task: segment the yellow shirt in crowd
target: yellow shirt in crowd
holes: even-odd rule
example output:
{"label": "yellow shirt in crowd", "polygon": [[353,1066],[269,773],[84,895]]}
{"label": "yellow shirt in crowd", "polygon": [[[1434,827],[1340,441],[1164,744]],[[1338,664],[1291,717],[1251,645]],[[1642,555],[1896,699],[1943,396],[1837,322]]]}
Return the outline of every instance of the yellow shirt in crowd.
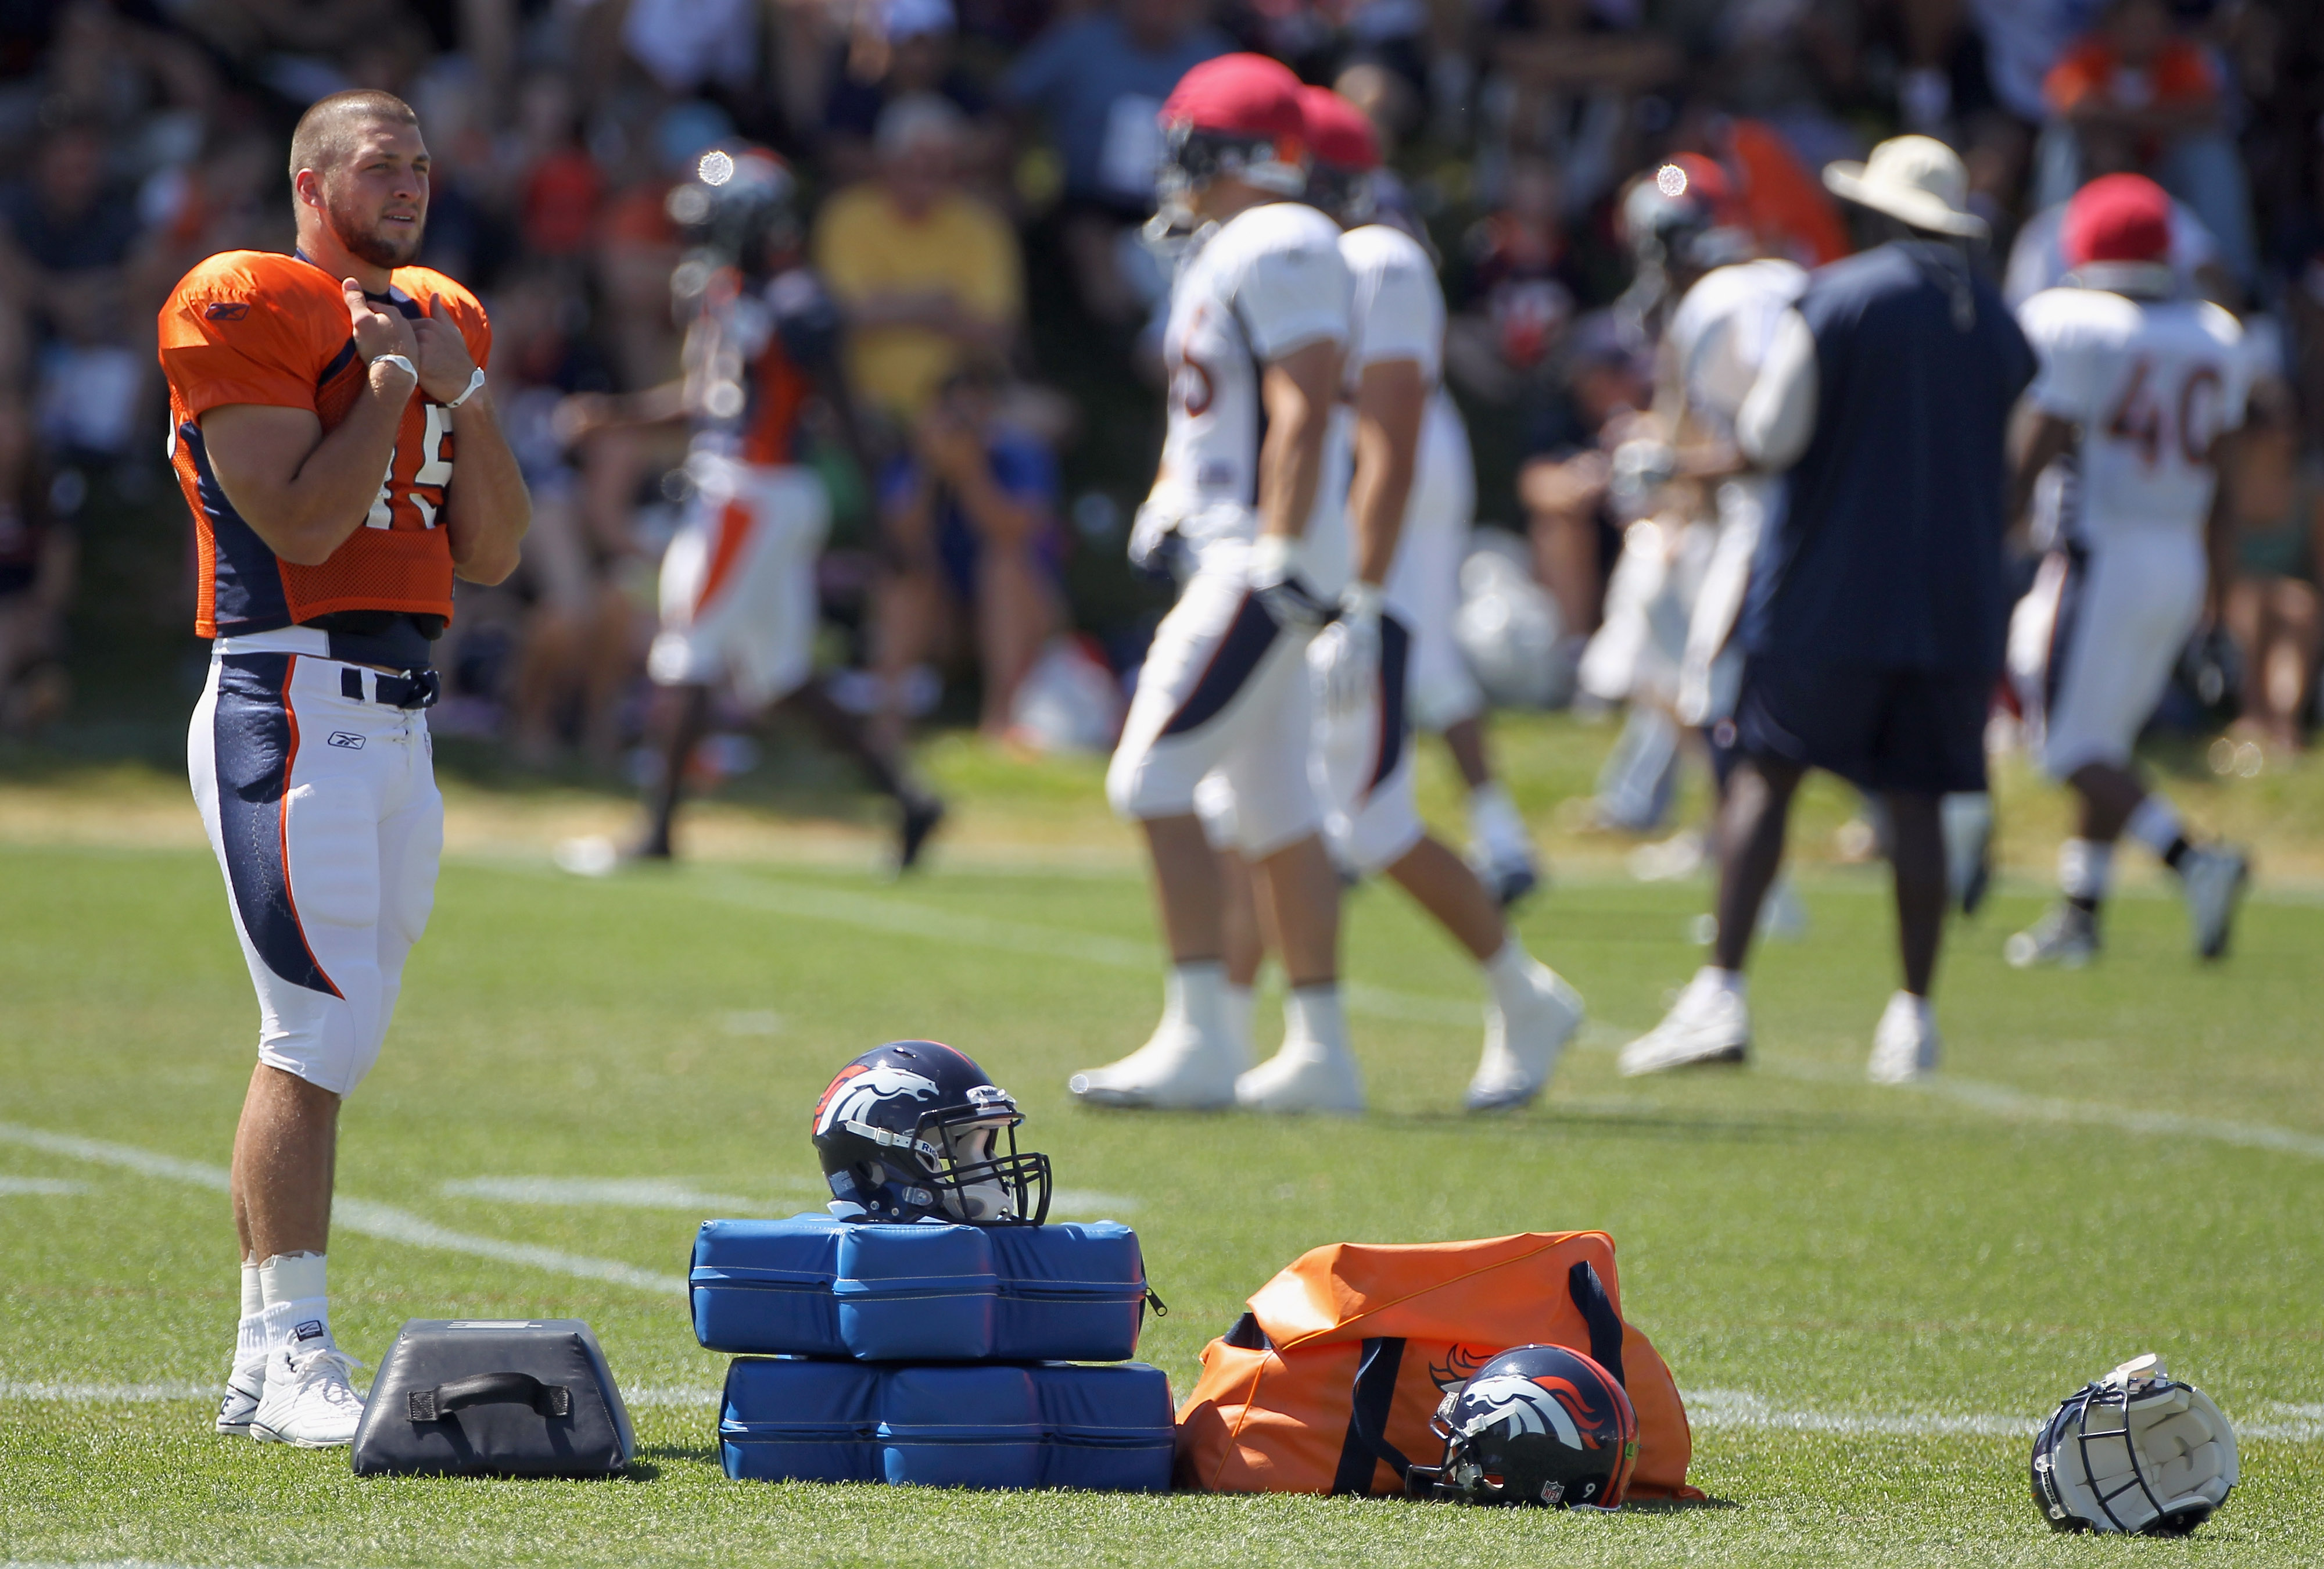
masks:
{"label": "yellow shirt in crowd", "polygon": [[[828,290],[844,306],[883,293],[948,293],[966,314],[997,325],[1018,319],[1024,303],[1021,263],[1015,235],[999,211],[964,192],[947,193],[917,223],[906,217],[875,180],[838,192],[826,204],[814,235],[814,260]],[[856,394],[906,419],[915,414],[961,362],[964,348],[956,340],[925,328],[890,325],[852,333],[847,364]]]}

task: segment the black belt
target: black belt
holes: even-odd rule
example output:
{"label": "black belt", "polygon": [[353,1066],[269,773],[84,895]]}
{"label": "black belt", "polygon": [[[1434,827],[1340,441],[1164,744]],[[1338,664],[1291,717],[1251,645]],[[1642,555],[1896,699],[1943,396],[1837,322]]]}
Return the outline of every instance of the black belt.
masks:
{"label": "black belt", "polygon": [[408,670],[423,669],[432,663],[432,643],[441,636],[445,624],[441,617],[404,613],[361,610],[340,612],[312,618],[300,624],[325,632],[328,639],[328,656],[344,662]]}
{"label": "black belt", "polygon": [[368,675],[373,689],[368,700],[406,710],[426,709],[438,704],[441,695],[440,673],[431,669],[397,675],[350,668],[342,669],[341,685],[343,697],[357,701],[366,700],[365,679]]}

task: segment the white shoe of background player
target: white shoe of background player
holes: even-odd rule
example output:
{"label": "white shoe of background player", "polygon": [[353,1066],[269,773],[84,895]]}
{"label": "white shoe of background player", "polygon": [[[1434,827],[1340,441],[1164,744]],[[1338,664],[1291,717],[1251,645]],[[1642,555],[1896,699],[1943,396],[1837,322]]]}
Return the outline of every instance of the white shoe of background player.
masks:
{"label": "white shoe of background player", "polygon": [[1628,1077],[1704,1063],[1725,1062],[1740,1063],[1748,1059],[1752,1029],[1748,1007],[1740,994],[1718,983],[1707,974],[1699,974],[1680,995],[1665,1019],[1653,1031],[1631,1042],[1620,1054],[1619,1069]]}
{"label": "white shoe of background player", "polygon": [[250,1422],[249,1435],[261,1442],[286,1444],[301,1448],[324,1448],[351,1444],[364,1412],[364,1401],[349,1380],[357,1361],[327,1343],[301,1352],[296,1341],[278,1347],[270,1357],[264,1392]]}
{"label": "white shoe of background player", "polygon": [[1275,1113],[1322,1112],[1346,1115],[1360,1114],[1366,1107],[1360,1071],[1351,1055],[1303,1037],[1288,1037],[1276,1056],[1240,1075],[1234,1084],[1235,1103],[1245,1109]]}
{"label": "white shoe of background player", "polygon": [[261,1403],[266,1385],[264,1361],[246,1365],[238,1364],[231,1371],[215,1422],[215,1430],[222,1435],[242,1436],[251,1433],[252,1421]]}
{"label": "white shoe of background player", "polygon": [[1585,1017],[1582,996],[1547,966],[1536,962],[1531,965],[1532,996],[1518,1009],[1506,1011],[1496,1004],[1488,1004],[1486,1039],[1482,1057],[1466,1093],[1466,1109],[1473,1112],[1515,1108],[1532,1101],[1547,1084],[1565,1047]]}
{"label": "white shoe of background player", "polygon": [[2200,957],[2209,959],[2218,958],[2226,952],[2236,911],[2248,883],[2249,862],[2244,854],[2220,844],[2190,849],[2181,858],[2179,872]]}
{"label": "white shoe of background player", "polygon": [[1877,1027],[1874,1046],[1867,1067],[1868,1077],[1876,1084],[1904,1084],[1929,1076],[1938,1066],[1941,1045],[1928,1001],[1900,990],[1893,994]]}
{"label": "white shoe of background player", "polygon": [[1074,1075],[1067,1084],[1072,1094],[1088,1103],[1111,1107],[1167,1110],[1216,1110],[1234,1105],[1238,1074],[1248,1061],[1248,1048],[1239,1050],[1224,1027],[1200,1030],[1177,1014],[1167,1013],[1146,1045],[1113,1064]]}

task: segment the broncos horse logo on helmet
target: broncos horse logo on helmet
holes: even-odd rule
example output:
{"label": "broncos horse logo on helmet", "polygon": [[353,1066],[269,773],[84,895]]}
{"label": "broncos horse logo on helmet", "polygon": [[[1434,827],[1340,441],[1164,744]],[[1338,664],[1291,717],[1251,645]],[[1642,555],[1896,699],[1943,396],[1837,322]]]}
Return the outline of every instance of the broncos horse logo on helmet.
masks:
{"label": "broncos horse logo on helmet", "polygon": [[1637,1458],[1637,1426],[1635,1413],[1622,1385],[1600,1364],[1581,1352],[1552,1345],[1528,1345],[1501,1352],[1443,1398],[1432,1425],[1447,1444],[1440,1466],[1409,1468],[1406,1491],[1419,1496],[1477,1504],[1516,1504],[1610,1509],[1621,1504]]}
{"label": "broncos horse logo on helmet", "polygon": [[[885,1044],[844,1065],[817,1102],[811,1118],[812,1140],[834,1198],[833,1209],[847,1218],[882,1222],[949,1221],[987,1225],[1042,1223],[1050,1202],[1050,1169],[1047,1155],[1018,1151],[1015,1131],[1024,1119],[1013,1099],[963,1053],[931,1040],[905,1040]],[[996,1147],[1005,1133],[1005,1153]]]}

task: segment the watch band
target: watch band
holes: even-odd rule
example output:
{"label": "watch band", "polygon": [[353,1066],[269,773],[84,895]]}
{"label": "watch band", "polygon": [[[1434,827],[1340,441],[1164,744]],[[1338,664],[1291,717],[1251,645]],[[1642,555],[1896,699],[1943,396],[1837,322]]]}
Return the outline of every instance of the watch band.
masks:
{"label": "watch band", "polygon": [[466,386],[459,395],[444,405],[447,409],[457,409],[469,400],[476,392],[484,386],[486,379],[485,373],[482,367],[475,368]]}
{"label": "watch band", "polygon": [[390,353],[378,355],[369,362],[372,365],[387,365],[399,366],[411,376],[415,385],[420,378],[416,365],[409,357],[398,353]]}

